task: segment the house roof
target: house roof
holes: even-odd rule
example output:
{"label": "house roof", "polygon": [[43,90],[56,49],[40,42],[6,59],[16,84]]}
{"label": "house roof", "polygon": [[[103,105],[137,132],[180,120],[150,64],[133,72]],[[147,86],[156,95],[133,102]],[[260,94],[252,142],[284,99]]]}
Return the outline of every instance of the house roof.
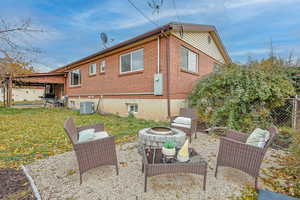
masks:
{"label": "house roof", "polygon": [[[12,81],[17,85],[30,85],[34,86],[48,84],[64,84],[65,80],[65,74],[67,73],[61,72],[50,72],[48,73],[34,73],[28,74],[16,75],[12,77]],[[7,79],[9,78],[7,77],[6,77]]]}
{"label": "house roof", "polygon": [[172,22],[170,23],[162,26],[152,30],[128,40],[122,42],[110,47],[103,50],[97,52],[88,56],[73,62],[58,68],[52,71],[50,71],[51,73],[56,72],[62,72],[71,68],[75,67],[82,62],[86,61],[102,54],[104,54],[117,49],[134,43],[155,35],[164,33],[168,32],[172,30],[177,31],[182,31],[180,30],[195,32],[208,32],[212,33],[212,35],[226,63],[230,63],[232,61],[231,60],[225,48],[215,27],[216,26],[208,25],[193,24],[185,23],[180,23]]}
{"label": "house roof", "polygon": [[38,77],[42,77],[57,76],[63,76],[67,73],[63,72],[49,72],[47,73],[37,73],[23,74],[19,74],[14,76],[14,78],[23,78]]}

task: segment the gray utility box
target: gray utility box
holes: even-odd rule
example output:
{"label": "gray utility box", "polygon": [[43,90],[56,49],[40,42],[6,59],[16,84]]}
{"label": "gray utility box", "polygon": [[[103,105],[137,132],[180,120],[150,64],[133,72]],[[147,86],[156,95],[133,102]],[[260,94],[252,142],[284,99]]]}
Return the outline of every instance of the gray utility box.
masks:
{"label": "gray utility box", "polygon": [[154,74],[154,95],[163,95],[163,77],[162,73],[157,73],[159,74]]}
{"label": "gray utility box", "polygon": [[92,102],[80,102],[80,114],[90,114],[94,113],[94,103]]}

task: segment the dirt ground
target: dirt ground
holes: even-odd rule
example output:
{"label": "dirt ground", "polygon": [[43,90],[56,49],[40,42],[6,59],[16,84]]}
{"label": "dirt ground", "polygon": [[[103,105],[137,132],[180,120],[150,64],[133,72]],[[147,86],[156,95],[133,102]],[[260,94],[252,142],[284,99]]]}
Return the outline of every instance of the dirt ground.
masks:
{"label": "dirt ground", "polygon": [[19,170],[11,168],[3,168],[5,169],[0,169],[0,199],[5,200],[33,200],[35,199],[28,181],[22,170]]}

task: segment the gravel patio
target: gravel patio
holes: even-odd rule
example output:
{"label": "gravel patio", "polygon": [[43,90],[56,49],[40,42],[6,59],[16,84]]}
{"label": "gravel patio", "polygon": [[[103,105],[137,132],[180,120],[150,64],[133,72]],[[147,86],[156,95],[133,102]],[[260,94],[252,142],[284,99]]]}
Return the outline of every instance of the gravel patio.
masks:
{"label": "gravel patio", "polygon": [[[156,199],[185,199],[190,200],[195,199],[199,200],[206,199],[227,199],[234,195],[238,195],[240,190],[245,186],[254,184],[254,179],[246,174],[235,169],[220,167],[217,180],[214,176],[214,170],[218,149],[219,141],[217,137],[204,134],[198,132],[198,138],[193,140],[191,146],[208,161],[209,169],[208,167],[207,187],[206,191],[202,191],[202,186],[203,176],[191,175],[192,174],[162,175],[148,178],[148,189],[147,193],[143,193],[144,180],[144,176],[141,171],[141,157],[137,152],[137,142],[129,143],[117,146],[117,153],[119,164],[120,175],[116,177],[115,166],[102,166],[84,173],[83,178],[83,184],[79,186],[79,177],[76,159],[74,152],[69,152],[47,158],[47,159],[38,160],[26,166],[31,176],[32,176],[43,199],[63,199],[74,200],[76,199],[105,200]],[[277,164],[271,154],[281,153],[270,148],[265,158],[262,168]],[[263,184],[259,181],[259,187],[264,188]]]}

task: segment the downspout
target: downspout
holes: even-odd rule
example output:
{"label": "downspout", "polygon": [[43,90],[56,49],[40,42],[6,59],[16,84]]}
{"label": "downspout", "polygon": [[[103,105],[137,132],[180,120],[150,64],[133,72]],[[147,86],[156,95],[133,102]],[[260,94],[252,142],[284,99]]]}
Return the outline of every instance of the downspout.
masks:
{"label": "downspout", "polygon": [[158,36],[157,41],[157,73],[160,73],[160,36]]}
{"label": "downspout", "polygon": [[167,37],[166,46],[166,62],[167,72],[166,76],[167,80],[167,112],[169,120],[171,118],[170,107],[170,35],[165,36]]}

